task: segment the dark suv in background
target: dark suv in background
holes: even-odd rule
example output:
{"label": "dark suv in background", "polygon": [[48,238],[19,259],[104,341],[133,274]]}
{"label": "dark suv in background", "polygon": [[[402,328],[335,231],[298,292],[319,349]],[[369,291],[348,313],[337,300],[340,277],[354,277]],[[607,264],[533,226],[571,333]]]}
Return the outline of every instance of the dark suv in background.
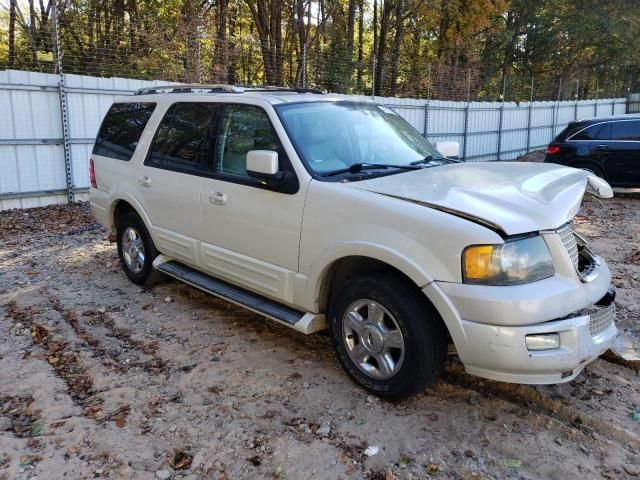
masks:
{"label": "dark suv in background", "polygon": [[547,148],[544,161],[588,170],[605,179],[613,186],[620,187],[640,187],[640,115],[628,115],[594,118],[572,122],[552,141]]}

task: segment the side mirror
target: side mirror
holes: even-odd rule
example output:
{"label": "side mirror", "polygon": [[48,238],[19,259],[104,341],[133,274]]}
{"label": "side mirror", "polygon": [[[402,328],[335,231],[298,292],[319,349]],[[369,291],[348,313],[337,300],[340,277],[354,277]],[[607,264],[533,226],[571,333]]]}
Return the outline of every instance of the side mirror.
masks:
{"label": "side mirror", "polygon": [[281,180],[284,176],[283,172],[279,172],[278,152],[267,150],[252,150],[247,153],[246,164],[246,169],[249,176],[263,180]]}
{"label": "side mirror", "polygon": [[448,158],[454,159],[458,159],[460,150],[460,146],[458,142],[452,141],[443,141],[441,142],[436,142],[435,147],[441,154]]}

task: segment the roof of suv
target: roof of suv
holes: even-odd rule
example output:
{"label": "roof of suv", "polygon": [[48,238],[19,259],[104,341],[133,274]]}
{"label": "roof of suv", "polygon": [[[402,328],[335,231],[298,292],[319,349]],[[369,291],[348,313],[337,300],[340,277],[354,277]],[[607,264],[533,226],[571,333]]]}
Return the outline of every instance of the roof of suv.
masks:
{"label": "roof of suv", "polygon": [[[205,96],[211,96],[229,98],[239,97],[237,96],[260,98],[272,104],[277,104],[297,102],[313,102],[346,100],[344,96],[333,94],[326,94],[320,90],[310,89],[292,89],[283,87],[227,85],[168,85],[144,88],[139,90],[132,96],[125,97],[128,101],[136,97],[144,97],[136,100],[142,100],[148,97],[155,98],[168,96],[172,99],[182,99]],[[361,101],[369,101],[364,99]]]}
{"label": "roof of suv", "polygon": [[628,120],[640,119],[640,114],[622,114],[618,115],[595,117],[585,118],[572,121],[569,123],[578,124],[586,124],[598,123],[607,121]]}

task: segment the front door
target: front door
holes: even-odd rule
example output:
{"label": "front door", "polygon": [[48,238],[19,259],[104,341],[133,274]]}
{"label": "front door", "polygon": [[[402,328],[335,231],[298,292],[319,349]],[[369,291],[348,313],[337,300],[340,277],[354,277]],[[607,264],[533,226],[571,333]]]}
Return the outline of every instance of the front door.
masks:
{"label": "front door", "polygon": [[[213,275],[275,299],[289,303],[293,302],[293,280],[298,270],[299,241],[305,195],[307,184],[300,185],[291,164],[266,111],[258,106],[242,104],[225,104],[220,115],[214,151],[214,173],[212,177],[204,180],[201,196],[201,219],[202,237],[201,266]],[[278,152],[280,169],[285,172],[290,180],[285,187],[272,188],[247,174],[246,167],[246,157],[249,150],[269,150]]]}

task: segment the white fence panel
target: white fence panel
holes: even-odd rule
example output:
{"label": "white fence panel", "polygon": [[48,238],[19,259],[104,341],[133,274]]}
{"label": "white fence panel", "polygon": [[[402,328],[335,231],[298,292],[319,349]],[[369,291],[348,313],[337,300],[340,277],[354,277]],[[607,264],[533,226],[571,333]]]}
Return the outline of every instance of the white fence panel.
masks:
{"label": "white fence panel", "polygon": [[[513,159],[528,151],[543,148],[572,120],[598,115],[625,114],[626,99],[605,99],[581,101],[505,103],[497,102],[463,102],[375,97],[374,102],[389,106],[432,142],[443,141],[458,141],[466,161],[484,161]],[[58,75],[7,70],[0,72],[0,210],[31,207],[67,201],[67,185]],[[85,199],[88,186],[88,158],[102,118],[117,96],[130,94],[140,88],[169,83],[121,78],[103,78],[66,74],[64,78],[72,176],[72,187],[77,199]],[[343,95],[347,99],[369,101],[371,97]]]}

